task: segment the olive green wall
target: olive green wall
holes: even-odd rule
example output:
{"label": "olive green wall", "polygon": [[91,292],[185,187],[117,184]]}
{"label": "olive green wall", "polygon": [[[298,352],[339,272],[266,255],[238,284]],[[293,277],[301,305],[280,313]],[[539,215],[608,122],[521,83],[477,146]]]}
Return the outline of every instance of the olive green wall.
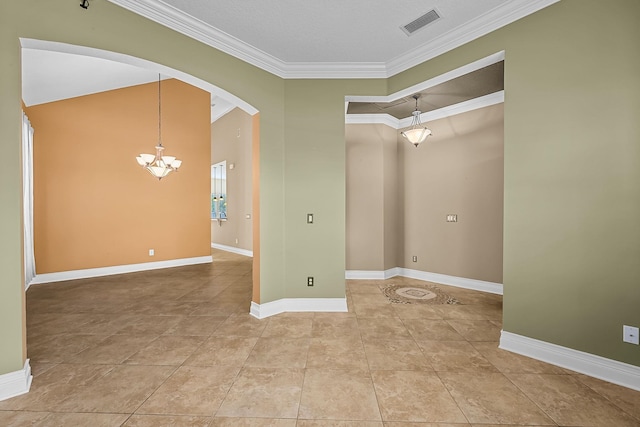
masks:
{"label": "olive green wall", "polygon": [[539,12],[428,62],[389,79],[390,91],[395,91],[501,50],[505,53],[504,330],[640,366],[640,347],[622,342],[622,324],[640,326],[640,163],[640,25],[640,2],[619,0],[612,2],[564,0]]}
{"label": "olive green wall", "polygon": [[[640,51],[637,45],[640,38],[640,1],[601,2],[594,0],[564,0],[522,20],[386,80],[283,80],[102,0],[93,2],[86,12],[73,0],[0,1],[0,148],[5,160],[0,177],[0,269],[0,374],[22,369],[24,341],[22,311],[19,142],[20,138],[20,37],[63,42],[128,54],[178,69],[214,84],[247,101],[260,111],[261,304],[285,297],[338,297],[344,294],[344,270],[345,202],[344,95],[385,95],[505,49],[505,185],[504,274],[505,294],[504,329],[513,332],[640,366],[639,347],[621,343],[621,324],[639,324],[640,234],[640,121]],[[317,276],[317,286],[307,289],[304,278],[308,275]],[[316,213],[316,224],[306,225],[304,215]]]}
{"label": "olive green wall", "polygon": [[0,9],[0,50],[3,54],[0,60],[0,149],[6,157],[5,165],[0,170],[0,269],[1,273],[0,278],[0,374],[22,369],[25,357],[24,319],[23,315],[24,301],[22,232],[22,189],[19,184],[22,178],[21,171],[21,120],[20,48],[16,40],[12,40],[7,36],[2,9]]}
{"label": "olive green wall", "polygon": [[[285,157],[285,195],[284,218],[286,229],[284,240],[287,253],[285,257],[286,269],[286,295],[290,298],[329,298],[344,297],[345,275],[345,126],[344,103],[345,95],[380,94],[385,87],[380,80],[287,80],[285,84],[285,138],[287,142]],[[315,277],[315,284],[312,288],[305,285],[308,275]],[[314,213],[314,224],[306,224],[307,213]]]}
{"label": "olive green wall", "polygon": [[[344,297],[344,95],[380,95],[386,93],[386,80],[312,81],[286,81],[105,1],[93,2],[88,10],[81,9],[75,0],[53,0],[29,2],[11,0],[0,2],[0,84],[3,92],[0,101],[0,148],[10,163],[2,169],[0,216],[3,238],[0,242],[2,277],[0,281],[0,374],[21,369],[24,361],[23,300],[22,274],[20,160],[20,114],[21,100],[20,37],[73,44],[126,54],[170,67],[209,82],[241,98],[260,111],[260,304],[287,297]],[[306,211],[318,213],[318,221],[310,228],[304,228]],[[311,289],[306,286],[307,275],[317,276],[317,285]],[[307,197],[316,194],[324,197]]]}

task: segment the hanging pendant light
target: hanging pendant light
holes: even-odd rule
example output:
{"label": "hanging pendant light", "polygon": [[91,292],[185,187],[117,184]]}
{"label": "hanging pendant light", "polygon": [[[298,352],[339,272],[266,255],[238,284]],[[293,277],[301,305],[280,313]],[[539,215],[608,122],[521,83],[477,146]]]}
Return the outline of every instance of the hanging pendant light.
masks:
{"label": "hanging pendant light", "polygon": [[138,163],[152,175],[160,180],[174,170],[176,172],[181,165],[182,161],[173,156],[165,156],[163,153],[165,149],[162,144],[161,131],[161,77],[159,73],[158,80],[158,144],[156,147],[156,154],[140,154],[136,159]]}
{"label": "hanging pendant light", "polygon": [[412,112],[413,117],[410,130],[404,131],[400,134],[416,147],[418,147],[420,143],[424,142],[425,139],[432,134],[431,130],[421,124],[420,117],[421,113],[418,109],[418,100],[420,96],[417,94],[412,96],[415,100],[415,111]]}

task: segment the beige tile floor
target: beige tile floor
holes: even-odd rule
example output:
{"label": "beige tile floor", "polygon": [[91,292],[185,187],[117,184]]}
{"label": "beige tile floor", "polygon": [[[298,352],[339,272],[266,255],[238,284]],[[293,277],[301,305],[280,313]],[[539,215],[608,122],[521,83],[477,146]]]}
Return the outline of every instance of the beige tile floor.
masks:
{"label": "beige tile floor", "polygon": [[248,314],[251,292],[251,261],[247,258],[215,250],[213,265],[202,265],[53,284],[32,286],[27,295],[28,350],[34,376],[31,393],[0,402],[0,426],[241,426],[356,427],[557,425],[568,426],[640,426],[640,393],[497,349],[502,317],[501,297],[467,290],[438,286],[459,300],[461,305],[415,305],[391,304],[379,290],[383,284],[413,281],[399,277],[385,281],[347,281],[348,313],[291,313],[258,320]]}

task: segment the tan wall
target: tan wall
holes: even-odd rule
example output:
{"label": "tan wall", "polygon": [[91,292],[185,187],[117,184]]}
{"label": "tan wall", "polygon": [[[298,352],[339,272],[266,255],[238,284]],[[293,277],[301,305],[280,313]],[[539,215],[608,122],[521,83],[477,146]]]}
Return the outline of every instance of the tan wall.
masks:
{"label": "tan wall", "polygon": [[383,187],[384,183],[383,162],[383,148],[385,141],[385,132],[387,140],[391,136],[395,138],[395,132],[389,127],[382,125],[347,125],[345,129],[346,151],[346,270],[372,270],[376,271],[384,269],[384,226]]}
{"label": "tan wall", "polygon": [[[209,94],[177,80],[164,80],[162,84],[162,135],[166,154],[176,156],[183,161],[182,169],[158,181],[137,164],[135,158],[140,153],[154,153],[158,136],[157,83],[137,86],[30,107],[26,110],[34,128],[34,233],[37,274],[203,256],[210,255],[208,206],[209,180]],[[155,249],[155,257],[148,256],[149,249]]]}
{"label": "tan wall", "polygon": [[[403,237],[404,248],[400,266],[424,271],[480,280],[502,283],[503,195],[503,104],[461,114],[427,123],[434,134],[416,149],[398,134],[398,140],[402,162],[402,188],[404,204]],[[458,223],[446,223],[446,214],[457,214]],[[418,256],[418,263],[412,262],[412,256]]]}
{"label": "tan wall", "polygon": [[397,220],[398,216],[397,195],[397,153],[396,130],[382,124],[364,125],[349,125],[345,126],[346,152],[346,266],[347,270],[366,270],[379,271],[396,267],[396,257],[398,233]]}
{"label": "tan wall", "polygon": [[[503,105],[496,105],[428,123],[434,134],[418,148],[411,145],[392,128],[379,124],[346,126],[347,162],[347,270],[369,270],[380,271],[398,267],[501,283],[502,279],[503,159]],[[458,223],[445,223],[448,213],[458,214]],[[411,262],[414,255],[418,257],[418,263]]]}
{"label": "tan wall", "polygon": [[[400,192],[398,172],[399,147],[396,141],[396,132],[394,129],[386,128],[383,146],[383,194],[384,230],[383,234],[384,238],[384,245],[383,249],[384,257],[384,271],[398,266],[399,256],[398,251],[402,243],[401,229],[399,221],[402,215],[403,209],[400,209]],[[386,135],[392,136],[390,139]]]}
{"label": "tan wall", "polygon": [[[251,220],[252,208],[252,117],[240,109],[236,108],[211,124],[211,165],[226,160],[227,168],[227,220],[219,222],[211,220],[211,242],[247,250],[252,250],[253,245],[252,218]],[[230,168],[233,163],[234,169]]]}

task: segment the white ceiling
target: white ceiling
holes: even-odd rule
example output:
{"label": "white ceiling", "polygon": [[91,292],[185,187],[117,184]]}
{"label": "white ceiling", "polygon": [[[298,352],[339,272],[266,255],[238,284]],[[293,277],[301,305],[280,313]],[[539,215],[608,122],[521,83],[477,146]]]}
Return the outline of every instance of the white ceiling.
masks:
{"label": "white ceiling", "polygon": [[[386,0],[327,0],[321,1],[285,0],[108,0],[284,78],[358,78],[387,77],[447,51],[560,0],[404,0],[393,2]],[[27,47],[23,49],[23,100],[28,106],[150,82],[157,80],[157,72],[111,60],[71,53]],[[399,28],[435,8],[442,18],[409,36]],[[226,95],[211,92],[212,122],[239,104]],[[99,13],[100,8],[91,8],[91,1],[86,13]]]}
{"label": "white ceiling", "polygon": [[[108,0],[114,3],[284,78],[385,78],[398,73],[537,11],[560,0],[324,0],[320,1],[292,0]],[[441,15],[440,19],[408,36],[399,28],[433,9]]]}
{"label": "white ceiling", "polygon": [[[507,0],[406,0],[400,1],[378,0],[324,0],[320,1],[288,0],[180,0],[162,0],[166,4],[172,6],[178,10],[238,39],[256,49],[285,62],[364,63],[385,63],[491,11],[508,2]],[[442,18],[409,37],[400,28],[436,7]]]}

